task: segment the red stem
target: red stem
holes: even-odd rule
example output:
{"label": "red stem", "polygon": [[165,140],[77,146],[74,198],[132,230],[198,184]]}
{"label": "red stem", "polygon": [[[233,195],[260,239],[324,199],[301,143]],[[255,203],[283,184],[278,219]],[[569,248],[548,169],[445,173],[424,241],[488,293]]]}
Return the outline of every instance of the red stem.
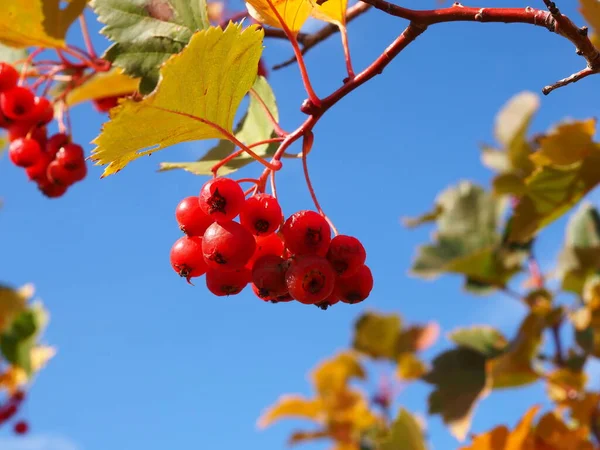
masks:
{"label": "red stem", "polygon": [[355,75],[352,63],[348,39],[347,29],[345,25],[340,26],[340,33],[343,46],[346,65],[348,75],[349,79],[355,78]]}
{"label": "red stem", "polygon": [[270,110],[264,101],[257,92],[253,89],[250,90],[250,95],[258,101],[267,116],[268,120],[270,121],[273,126],[275,132],[278,136],[283,137],[287,136],[288,133],[283,130],[280,126],[277,120],[275,119]]}
{"label": "red stem", "polygon": [[82,13],[79,17],[79,22],[84,41],[88,53],[92,59],[96,59],[97,55],[93,46],[89,32],[84,14]]}

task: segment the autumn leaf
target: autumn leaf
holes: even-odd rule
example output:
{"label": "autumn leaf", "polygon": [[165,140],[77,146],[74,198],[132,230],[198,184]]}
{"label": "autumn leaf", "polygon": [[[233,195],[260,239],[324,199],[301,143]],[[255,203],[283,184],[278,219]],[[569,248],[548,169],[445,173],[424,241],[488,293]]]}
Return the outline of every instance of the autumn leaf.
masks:
{"label": "autumn leaf", "polygon": [[314,421],[319,421],[323,415],[321,401],[314,399],[307,399],[298,395],[283,395],[276,401],[274,405],[264,412],[258,421],[258,428],[265,428],[271,425],[276,421],[287,418],[302,418]]}
{"label": "autumn leaf", "polygon": [[396,362],[397,364],[397,368],[396,372],[398,377],[402,380],[416,380],[425,374],[427,370],[427,367],[424,362],[419,359],[414,353],[405,352],[399,355]]}
{"label": "autumn leaf", "polygon": [[28,52],[26,48],[15,48],[10,46],[4,45],[0,43],[0,61],[3,62],[15,63],[20,60],[27,58]]}
{"label": "autumn leaf", "polygon": [[[256,80],[252,88],[248,110],[235,131],[236,138],[243,143],[249,144],[271,138],[274,130],[272,122],[264,111],[263,104],[267,106],[275,120],[279,119],[278,111],[274,94],[266,79],[260,75]],[[194,162],[166,162],[160,164],[160,171],[166,171],[176,169],[182,169],[197,175],[212,175],[211,169],[220,161],[232,154],[237,147],[229,140],[221,140],[218,144],[207,152],[202,158]],[[217,173],[221,176],[230,174],[254,161],[250,155],[244,153],[222,166]],[[254,152],[263,157],[272,156],[278,148],[278,144],[265,144],[252,148]]]}
{"label": "autumn leaf", "polygon": [[227,138],[232,131],[235,114],[240,103],[256,79],[256,69],[262,49],[263,30],[254,25],[242,30],[242,26],[231,23],[225,30],[215,27],[196,33],[184,51],[172,57],[161,69],[162,81],[153,93],[139,102],[128,99],[110,111],[111,120],[105,124],[99,137],[92,141],[98,146],[93,150],[91,158],[99,164],[108,164],[103,176],[114,174],[131,161],[177,143],[201,139]]}
{"label": "autumn leaf", "polygon": [[318,19],[336,24],[339,28],[345,28],[346,24],[346,20],[347,0],[327,0],[323,2],[315,2],[312,12],[312,16]]}
{"label": "autumn leaf", "polygon": [[467,348],[459,347],[445,352],[437,356],[432,363],[432,369],[421,379],[435,386],[428,400],[430,414],[439,414],[450,429],[451,433],[459,440],[464,440],[469,430],[472,416],[477,402],[489,393],[490,381],[486,374],[485,366],[486,358],[481,353]]}
{"label": "autumn leaf", "polygon": [[107,72],[100,72],[95,74],[85,82],[69,92],[65,100],[69,106],[73,106],[82,102],[107,97],[119,96],[129,94],[137,90],[139,84],[139,80],[124,74],[122,69],[114,68]]}
{"label": "autumn leaf", "polygon": [[548,134],[539,139],[540,149],[530,156],[533,162],[538,166],[551,165],[569,165],[577,162],[587,157],[594,151],[596,146],[593,141],[593,137],[595,133],[596,123],[596,119],[588,119],[590,120],[568,123],[564,123],[559,125]]}
{"label": "autumn leaf", "polygon": [[[26,371],[19,367],[15,366],[9,366],[5,372],[0,374],[0,389],[5,389],[11,395],[24,386],[30,381],[31,376],[28,375]],[[31,364],[31,373],[34,374],[43,369],[49,360],[55,356],[56,352],[56,348],[45,346],[38,346],[31,348],[30,356]]]}
{"label": "autumn leaf", "polygon": [[476,351],[489,358],[492,358],[501,354],[506,349],[508,342],[504,336],[497,330],[490,326],[474,326],[469,328],[460,328],[455,330],[449,334],[449,339],[458,345],[465,348],[469,348]]}
{"label": "autumn leaf", "polygon": [[598,35],[600,32],[600,3],[596,0],[580,0],[580,6],[579,10],[585,19],[591,26],[594,31],[591,37],[592,42],[596,48],[600,48],[600,36]]}
{"label": "autumn leaf", "polygon": [[349,381],[354,378],[361,379],[365,378],[365,372],[359,360],[357,355],[352,352],[342,352],[324,361],[313,370],[311,377],[319,396],[325,396],[337,392],[346,388]]}
{"label": "autumn leaf", "polygon": [[28,284],[18,289],[14,289],[7,286],[0,285],[0,333],[4,332],[11,326],[13,319],[26,310],[27,302],[33,295],[34,291],[33,285]]}
{"label": "autumn leaf", "polygon": [[396,314],[382,315],[372,312],[366,312],[355,322],[354,331],[353,346],[356,350],[366,354],[373,358],[394,359],[398,353],[398,342],[402,325],[401,317]]}
{"label": "autumn leaf", "polygon": [[62,10],[60,0],[1,0],[0,5],[0,42],[12,47],[21,48],[34,46],[39,47],[65,47],[64,39],[68,29],[73,21],[83,12],[88,0],[71,0]]}
{"label": "autumn leaf", "polygon": [[390,428],[389,435],[385,437],[377,448],[379,450],[426,450],[427,446],[426,447],[423,431],[418,423],[415,419],[406,409],[402,408],[395,419]]}
{"label": "autumn leaf", "polygon": [[182,51],[196,31],[209,29],[207,5],[205,0],[186,1],[178,0],[92,0],[91,4],[100,22],[107,25],[100,31],[114,43],[105,53],[104,58],[112,62],[115,66],[123,68],[126,74],[136,78],[141,78],[140,91],[144,94],[148,94],[155,88],[159,78],[159,68],[171,56]]}
{"label": "autumn leaf", "polygon": [[584,388],[587,381],[587,376],[585,372],[581,371],[574,371],[568,368],[558,368],[548,375],[546,388],[548,396],[551,400],[558,404],[567,403],[574,398],[583,393]]}
{"label": "autumn leaf", "polygon": [[309,0],[249,0],[245,3],[251,16],[259,22],[277,28],[283,28],[285,24],[292,33],[296,33],[301,29],[313,10],[313,3]]}
{"label": "autumn leaf", "polygon": [[535,448],[569,450],[594,450],[595,446],[588,440],[589,431],[585,428],[569,428],[555,413],[549,412],[540,418],[535,430]]}

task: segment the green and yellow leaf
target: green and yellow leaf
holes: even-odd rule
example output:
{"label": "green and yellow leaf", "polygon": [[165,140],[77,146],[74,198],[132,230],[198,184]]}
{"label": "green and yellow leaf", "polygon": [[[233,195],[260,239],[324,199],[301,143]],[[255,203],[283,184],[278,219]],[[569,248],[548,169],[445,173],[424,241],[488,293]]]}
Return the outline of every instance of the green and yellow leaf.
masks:
{"label": "green and yellow leaf", "polygon": [[81,85],[70,91],[66,98],[67,105],[72,106],[87,101],[109,97],[125,95],[130,94],[137,90],[139,83],[139,79],[132,78],[124,73],[122,69],[116,68],[112,68],[109,72],[97,73]]}
{"label": "green and yellow leaf", "polygon": [[336,24],[339,28],[344,28],[346,23],[346,18],[347,0],[327,0],[318,4],[316,1],[312,12],[312,16],[318,19]]}
{"label": "green and yellow leaf", "polygon": [[261,23],[278,28],[283,28],[284,24],[291,32],[296,33],[300,30],[313,11],[313,3],[309,0],[249,0],[245,3],[251,16]]}
{"label": "green and yellow leaf", "polygon": [[401,317],[397,314],[383,315],[372,312],[366,312],[356,320],[354,330],[353,347],[358,351],[366,354],[373,358],[381,358],[393,360],[398,353],[398,342],[402,325]]}
{"label": "green and yellow leaf", "polygon": [[377,448],[380,450],[426,450],[427,448],[424,437],[424,433],[416,419],[406,410],[402,407],[390,428],[389,434],[385,437]]}

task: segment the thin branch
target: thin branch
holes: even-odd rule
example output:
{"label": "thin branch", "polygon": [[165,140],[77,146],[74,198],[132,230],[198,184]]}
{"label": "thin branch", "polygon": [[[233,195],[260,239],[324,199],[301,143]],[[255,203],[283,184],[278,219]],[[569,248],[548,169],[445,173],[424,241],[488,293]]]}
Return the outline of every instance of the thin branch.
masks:
{"label": "thin branch", "polygon": [[599,73],[599,69],[592,69],[586,66],[586,68],[554,83],[551,85],[545,86],[542,90],[543,95],[547,95],[551,92],[556,89],[576,82],[590,75],[594,74]]}
{"label": "thin branch", "polygon": [[254,89],[250,89],[249,93],[254,99],[258,101],[266,115],[268,119],[271,123],[273,127],[276,134],[281,137],[285,137],[288,133],[282,129],[280,125],[276,119],[275,119],[270,110],[264,101],[260,96]]}

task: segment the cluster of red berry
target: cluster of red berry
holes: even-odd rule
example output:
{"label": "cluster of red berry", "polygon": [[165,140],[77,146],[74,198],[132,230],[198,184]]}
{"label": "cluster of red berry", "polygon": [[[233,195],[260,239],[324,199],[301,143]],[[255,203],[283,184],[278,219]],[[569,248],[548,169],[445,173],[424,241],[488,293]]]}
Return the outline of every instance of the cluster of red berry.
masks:
{"label": "cluster of red berry", "polygon": [[0,62],[0,128],[7,129],[10,142],[9,158],[16,166],[24,168],[29,179],[35,182],[42,193],[51,198],[62,196],[71,185],[86,178],[87,170],[83,148],[71,142],[70,137],[62,132],[48,138],[47,126],[54,118],[54,107],[44,96],[36,96],[31,89],[18,85],[19,73],[12,65]]}
{"label": "cluster of red berry", "polygon": [[[0,407],[0,425],[5,423],[14,417],[17,413],[22,403],[25,399],[25,393],[21,391],[17,391],[2,405]],[[13,430],[16,434],[25,434],[29,431],[29,426],[27,422],[23,420],[21,420],[14,423]]]}
{"label": "cluster of red berry", "polygon": [[[279,302],[295,300],[305,304],[314,304],[324,309],[338,302],[357,303],[366,299],[374,286],[370,269],[365,265],[366,252],[359,240],[351,236],[339,235],[332,239],[330,226],[322,215],[313,211],[299,211],[285,220],[277,199],[269,194],[260,193],[247,198],[237,181],[226,178],[215,178],[204,184],[198,196],[184,198],[176,207],[176,219],[185,236],[176,241],[170,252],[170,262],[175,272],[189,280],[206,274],[206,285],[213,294],[220,296],[239,294],[250,282],[255,294],[264,301]],[[239,223],[234,220],[239,214]]]}

